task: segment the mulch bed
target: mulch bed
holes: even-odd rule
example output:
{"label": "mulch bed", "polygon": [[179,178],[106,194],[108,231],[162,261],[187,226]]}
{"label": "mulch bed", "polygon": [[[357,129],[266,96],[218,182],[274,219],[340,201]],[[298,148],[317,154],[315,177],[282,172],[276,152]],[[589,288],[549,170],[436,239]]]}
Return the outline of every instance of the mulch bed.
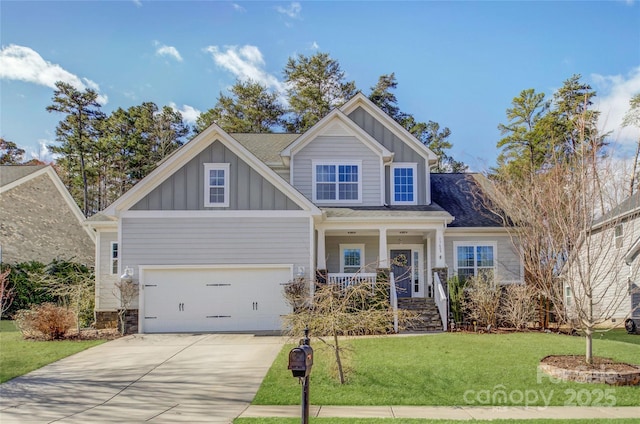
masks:
{"label": "mulch bed", "polygon": [[561,368],[571,370],[590,370],[614,372],[627,372],[640,371],[640,366],[617,362],[610,358],[598,357],[593,357],[593,364],[586,364],[584,355],[554,355],[552,356],[548,356],[542,359],[541,362]]}
{"label": "mulch bed", "polygon": [[120,333],[115,329],[109,328],[111,329],[81,329],[79,335],[75,329],[67,333],[64,339],[71,340],[113,340],[121,337]]}

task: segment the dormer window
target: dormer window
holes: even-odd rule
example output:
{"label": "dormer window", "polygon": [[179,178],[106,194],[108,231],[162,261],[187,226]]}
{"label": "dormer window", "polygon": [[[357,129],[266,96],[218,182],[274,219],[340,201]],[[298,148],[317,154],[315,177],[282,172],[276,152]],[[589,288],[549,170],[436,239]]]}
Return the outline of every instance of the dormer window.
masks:
{"label": "dormer window", "polygon": [[400,205],[413,205],[417,204],[416,185],[417,165],[414,163],[399,163],[391,165],[391,204]]}
{"label": "dormer window", "polygon": [[204,207],[229,207],[229,173],[230,165],[227,163],[206,163],[204,166]]}
{"label": "dormer window", "polygon": [[362,168],[360,161],[348,162],[313,162],[313,200],[322,203],[336,203],[341,202],[350,203],[361,202],[362,180],[361,174]]}

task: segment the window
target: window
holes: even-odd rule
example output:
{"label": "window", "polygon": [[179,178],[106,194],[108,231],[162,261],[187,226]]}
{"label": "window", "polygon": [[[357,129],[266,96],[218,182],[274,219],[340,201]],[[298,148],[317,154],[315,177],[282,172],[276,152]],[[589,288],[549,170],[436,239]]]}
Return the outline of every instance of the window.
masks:
{"label": "window", "polygon": [[204,207],[229,207],[229,164],[205,163],[204,200]]}
{"label": "window", "polygon": [[111,245],[110,253],[111,265],[111,274],[118,274],[118,261],[119,257],[118,244],[117,242],[112,242]]}
{"label": "window", "polygon": [[617,224],[619,225],[616,225],[614,230],[615,234],[615,246],[620,249],[623,245],[623,228],[622,224]]}
{"label": "window", "polygon": [[364,244],[346,244],[344,245],[340,245],[341,257],[341,272],[346,273],[357,273],[363,268],[364,264]]}
{"label": "window", "polygon": [[572,306],[573,300],[573,293],[570,286],[565,286],[565,294],[566,306]]}
{"label": "window", "polygon": [[325,202],[361,202],[361,163],[314,163],[313,168],[313,197],[314,201]]}
{"label": "window", "polygon": [[416,193],[416,182],[417,168],[416,164],[395,164],[391,166],[391,191],[391,204],[417,204]]}
{"label": "window", "polygon": [[476,276],[482,273],[486,273],[493,277],[495,266],[495,245],[465,244],[456,244],[455,249],[456,256],[455,261],[458,276],[463,280],[471,276]]}

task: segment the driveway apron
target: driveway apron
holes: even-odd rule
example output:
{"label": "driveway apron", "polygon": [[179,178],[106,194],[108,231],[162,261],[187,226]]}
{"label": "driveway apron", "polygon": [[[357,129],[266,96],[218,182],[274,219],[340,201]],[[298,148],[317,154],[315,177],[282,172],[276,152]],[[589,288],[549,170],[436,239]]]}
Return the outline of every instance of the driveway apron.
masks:
{"label": "driveway apron", "polygon": [[127,336],[87,350],[0,385],[0,420],[1,424],[20,423],[68,423],[137,422],[170,423],[190,422],[229,423],[247,408],[267,371],[284,343],[284,338],[243,334],[153,334]]}

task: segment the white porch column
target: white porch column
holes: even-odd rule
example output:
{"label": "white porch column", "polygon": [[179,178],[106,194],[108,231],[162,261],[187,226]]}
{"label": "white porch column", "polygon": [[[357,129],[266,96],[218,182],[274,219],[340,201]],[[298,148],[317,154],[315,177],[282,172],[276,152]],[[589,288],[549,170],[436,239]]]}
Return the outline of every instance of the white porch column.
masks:
{"label": "white porch column", "polygon": [[442,268],[446,267],[445,257],[444,240],[444,229],[436,229],[435,250],[435,268]]}
{"label": "white porch column", "polygon": [[387,228],[380,228],[379,231],[379,255],[378,253],[379,261],[378,268],[387,268],[390,266],[388,258],[387,235]]}
{"label": "white porch column", "polygon": [[325,238],[325,230],[321,228],[317,229],[318,234],[317,245],[317,256],[316,260],[317,264],[317,269],[322,270],[326,270],[326,261]]}

